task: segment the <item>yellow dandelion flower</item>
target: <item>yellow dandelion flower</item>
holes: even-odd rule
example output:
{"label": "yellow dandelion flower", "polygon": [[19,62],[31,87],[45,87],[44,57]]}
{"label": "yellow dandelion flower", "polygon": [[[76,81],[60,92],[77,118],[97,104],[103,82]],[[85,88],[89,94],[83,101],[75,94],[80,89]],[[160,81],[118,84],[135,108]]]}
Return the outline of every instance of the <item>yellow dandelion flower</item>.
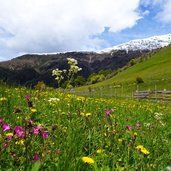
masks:
{"label": "yellow dandelion flower", "polygon": [[147,149],[143,148],[142,150],[141,148],[141,152],[146,155],[150,154],[150,153]]}
{"label": "yellow dandelion flower", "polygon": [[137,136],[137,132],[134,132],[134,136]]}
{"label": "yellow dandelion flower", "polygon": [[82,161],[85,163],[90,164],[90,165],[95,163],[95,162],[92,158],[88,157],[82,157]]}
{"label": "yellow dandelion flower", "polygon": [[137,149],[142,153],[146,155],[150,154],[150,153],[146,148],[141,145],[139,145],[135,148]]}
{"label": "yellow dandelion flower", "polygon": [[139,145],[135,148],[139,150],[143,148],[145,148],[141,145]]}
{"label": "yellow dandelion flower", "polygon": [[91,115],[91,113],[88,113],[80,112],[80,115],[83,116],[87,117]]}
{"label": "yellow dandelion flower", "polygon": [[122,139],[118,139],[118,143],[121,144],[123,140]]}
{"label": "yellow dandelion flower", "polygon": [[85,113],[84,112],[80,112],[81,117],[82,116],[85,116]]}
{"label": "yellow dandelion flower", "polygon": [[13,133],[7,133],[6,136],[8,137],[9,136],[13,136]]}
{"label": "yellow dandelion flower", "polygon": [[20,141],[16,141],[15,144],[20,145],[24,145],[24,140],[18,140]]}
{"label": "yellow dandelion flower", "polygon": [[91,113],[86,113],[85,116],[87,117],[91,115]]}
{"label": "yellow dandelion flower", "polygon": [[7,101],[7,98],[6,97],[2,97],[1,96],[0,101]]}
{"label": "yellow dandelion flower", "polygon": [[99,149],[95,152],[98,154],[100,154],[104,152],[104,150],[103,149]]}
{"label": "yellow dandelion flower", "polygon": [[37,112],[37,109],[33,108],[30,108],[30,111],[33,113]]}

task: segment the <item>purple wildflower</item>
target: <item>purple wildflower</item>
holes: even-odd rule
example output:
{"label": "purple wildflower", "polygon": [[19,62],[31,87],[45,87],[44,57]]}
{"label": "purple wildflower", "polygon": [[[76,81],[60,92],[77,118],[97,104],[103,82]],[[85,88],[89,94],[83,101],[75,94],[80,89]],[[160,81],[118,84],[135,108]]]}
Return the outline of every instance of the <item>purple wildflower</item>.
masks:
{"label": "purple wildflower", "polygon": [[34,161],[40,160],[40,155],[36,154],[35,154],[33,158]]}
{"label": "purple wildflower", "polygon": [[33,133],[35,134],[39,134],[39,129],[35,128],[37,127],[32,127]]}
{"label": "purple wildflower", "polygon": [[106,115],[109,116],[110,116],[110,114],[115,110],[113,109],[109,109],[105,110]]}
{"label": "purple wildflower", "polygon": [[30,97],[32,97],[30,95],[26,95],[25,98],[27,102],[30,101]]}
{"label": "purple wildflower", "polygon": [[6,142],[3,146],[4,148],[8,148],[9,146]]}
{"label": "purple wildflower", "polygon": [[2,126],[4,132],[5,131],[12,129],[11,128],[9,124],[4,123]]}
{"label": "purple wildflower", "polygon": [[45,139],[48,138],[48,131],[43,131],[42,137]]}
{"label": "purple wildflower", "polygon": [[26,121],[30,127],[31,126],[32,126],[34,122],[30,119],[31,120],[26,120]]}
{"label": "purple wildflower", "polygon": [[7,138],[10,142],[13,138],[13,135],[8,135]]}
{"label": "purple wildflower", "polygon": [[138,121],[138,123],[136,123],[136,127],[141,127],[141,125]]}
{"label": "purple wildflower", "polygon": [[42,126],[38,126],[36,127],[32,127],[33,133],[38,135],[41,131],[43,128]]}
{"label": "purple wildflower", "polygon": [[132,130],[132,126],[128,126],[130,125],[126,126],[126,127],[130,132]]}
{"label": "purple wildflower", "polygon": [[28,104],[29,109],[30,108],[33,107],[33,104],[31,100],[30,99],[30,95],[27,95],[25,98]]}
{"label": "purple wildflower", "polygon": [[24,131],[23,127],[19,126],[16,126],[14,130],[14,132],[19,136],[17,137],[24,138]]}
{"label": "purple wildflower", "polygon": [[29,124],[32,125],[33,123],[34,122],[30,119],[29,121],[28,119]]}

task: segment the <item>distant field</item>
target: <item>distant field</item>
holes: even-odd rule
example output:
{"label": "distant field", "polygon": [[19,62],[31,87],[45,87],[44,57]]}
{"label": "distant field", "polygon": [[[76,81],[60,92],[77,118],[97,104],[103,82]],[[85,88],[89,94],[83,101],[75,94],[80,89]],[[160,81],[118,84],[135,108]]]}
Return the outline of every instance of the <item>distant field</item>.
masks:
{"label": "distant field", "polygon": [[[110,94],[109,87],[111,87],[112,91],[117,91],[119,95],[120,93],[121,95],[121,91],[125,93],[125,95],[131,94],[131,93],[136,91],[137,89],[140,90],[145,90],[152,89],[150,90],[159,89],[171,89],[171,46],[164,48],[150,54],[149,59],[146,60],[140,63],[136,64],[129,68],[120,72],[115,76],[110,79],[104,81],[96,84],[82,87],[76,89],[76,92],[85,93],[89,94],[89,87],[95,91],[99,94],[99,90],[102,89],[104,94]],[[145,82],[137,85],[136,82],[136,77],[141,77],[143,80]]]}

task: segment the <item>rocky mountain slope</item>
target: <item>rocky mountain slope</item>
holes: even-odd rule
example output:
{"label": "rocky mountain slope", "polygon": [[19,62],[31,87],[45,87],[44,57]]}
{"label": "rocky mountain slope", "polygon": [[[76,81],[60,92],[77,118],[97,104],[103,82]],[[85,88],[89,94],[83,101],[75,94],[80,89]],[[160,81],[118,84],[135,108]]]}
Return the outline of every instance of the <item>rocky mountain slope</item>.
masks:
{"label": "rocky mountain slope", "polygon": [[78,60],[78,66],[82,68],[82,71],[78,74],[87,77],[94,72],[97,72],[103,69],[109,69],[116,70],[126,65],[130,60],[141,56],[146,54],[152,50],[156,49],[161,48],[170,44],[171,42],[171,34],[167,34],[169,35],[156,36],[145,39],[133,40],[129,42],[120,45],[105,49],[100,52],[71,52],[52,54],[27,54],[13,59],[5,62],[0,62],[0,79],[8,83],[13,83],[23,85],[35,85],[39,81],[44,81],[47,85],[52,86],[56,86],[56,82],[52,77],[52,70],[56,68],[63,69],[67,69],[68,65],[67,64],[67,58],[70,57]]}
{"label": "rocky mountain slope", "polygon": [[111,53],[106,53],[100,54],[93,52],[72,52],[49,55],[40,55],[32,54],[24,55],[13,59],[9,61],[3,62],[0,63],[0,79],[9,83],[12,83],[24,85],[35,85],[39,81],[43,80],[47,85],[51,86],[55,86],[56,84],[55,80],[52,77],[52,70],[56,68],[64,69],[68,69],[67,58],[71,57],[78,60],[78,66],[82,68],[82,71],[79,72],[79,75],[83,75],[84,77],[88,77],[91,73],[110,68],[116,70],[122,67],[127,64],[130,60],[138,57],[147,53],[149,50],[141,51],[129,51],[129,53],[123,50],[119,50]]}

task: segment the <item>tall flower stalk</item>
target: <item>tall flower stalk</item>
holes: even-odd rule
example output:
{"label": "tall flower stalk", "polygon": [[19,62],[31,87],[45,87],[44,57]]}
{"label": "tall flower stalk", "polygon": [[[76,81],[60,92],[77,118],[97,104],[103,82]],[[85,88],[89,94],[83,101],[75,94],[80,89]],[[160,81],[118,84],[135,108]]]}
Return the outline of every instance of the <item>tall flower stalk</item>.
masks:
{"label": "tall flower stalk", "polygon": [[66,82],[67,80],[67,84],[66,88],[68,88],[72,87],[71,83],[73,82],[74,76],[77,73],[83,69],[77,66],[78,62],[78,61],[72,58],[67,58],[67,59],[69,66],[69,67],[68,71],[64,69],[65,70],[60,70],[57,68],[53,70],[52,71],[52,76],[55,76],[55,80],[57,80],[59,89],[61,86],[61,82],[64,78],[64,76],[65,74],[67,79]]}
{"label": "tall flower stalk", "polygon": [[82,68],[80,68],[76,65],[78,64],[77,60],[76,60],[72,58],[67,58],[68,62],[68,63],[70,66],[69,70],[68,71],[67,80],[68,78],[67,82],[68,80],[67,88],[70,88],[71,86],[71,84],[74,78],[74,75],[78,72],[82,70]]}
{"label": "tall flower stalk", "polygon": [[64,79],[64,78],[62,74],[64,71],[60,70],[57,68],[53,70],[52,71],[52,76],[55,76],[55,80],[57,80],[58,86],[59,88],[60,86],[61,81]]}

